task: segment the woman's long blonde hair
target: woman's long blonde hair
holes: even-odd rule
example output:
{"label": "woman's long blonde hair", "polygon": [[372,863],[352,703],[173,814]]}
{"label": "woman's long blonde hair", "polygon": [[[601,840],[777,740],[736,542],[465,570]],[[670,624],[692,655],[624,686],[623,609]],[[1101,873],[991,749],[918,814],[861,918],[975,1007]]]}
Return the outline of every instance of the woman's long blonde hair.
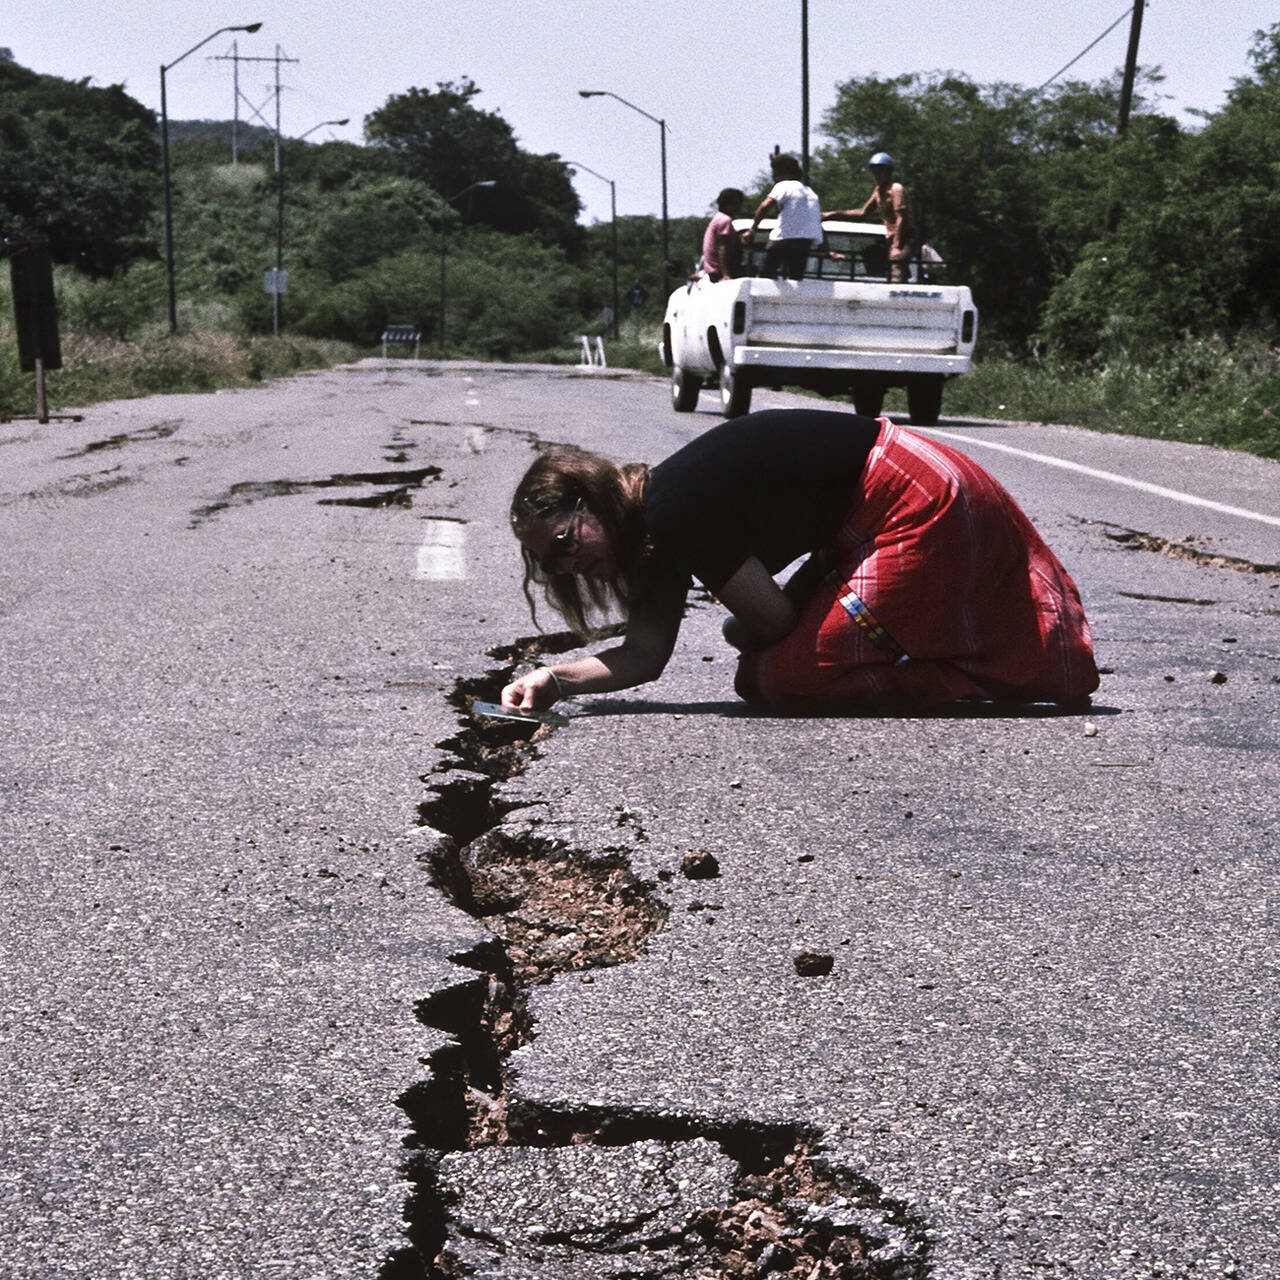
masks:
{"label": "woman's long blonde hair", "polygon": [[571,513],[579,503],[601,524],[618,568],[614,580],[606,582],[568,573],[548,573],[528,548],[522,545],[524,568],[523,590],[536,626],[538,617],[530,583],[541,584],[546,598],[578,634],[584,635],[590,630],[589,613],[607,614],[615,604],[625,617],[638,591],[643,587],[645,552],[643,500],[650,469],[646,464],[616,464],[585,450],[563,445],[541,454],[528,469],[514,493],[509,516],[513,530],[518,537],[537,521],[548,522]]}

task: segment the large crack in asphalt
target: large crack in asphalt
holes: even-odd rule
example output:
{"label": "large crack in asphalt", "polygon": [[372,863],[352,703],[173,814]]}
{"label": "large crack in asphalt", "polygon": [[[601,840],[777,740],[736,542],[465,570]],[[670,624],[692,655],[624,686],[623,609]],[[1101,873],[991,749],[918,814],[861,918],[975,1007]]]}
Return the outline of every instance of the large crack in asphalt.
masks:
{"label": "large crack in asphalt", "polygon": [[1081,519],[1080,523],[1101,528],[1108,539],[1129,549],[1152,552],[1174,559],[1189,561],[1203,566],[1271,577],[1280,577],[1280,564],[1260,563],[1195,546],[1192,538],[1176,541],[1102,520]]}
{"label": "large crack in asphalt", "polygon": [[[636,877],[618,831],[598,850],[582,850],[504,822],[511,808],[495,795],[496,786],[531,766],[557,728],[471,716],[475,699],[495,700],[518,665],[579,646],[579,638],[563,633],[533,637],[489,652],[500,665],[479,677],[459,679],[448,699],[459,712],[459,732],[437,744],[447,755],[425,781],[429,793],[419,809],[424,865],[434,885],[455,905],[487,924],[493,937],[452,959],[466,976],[419,1001],[417,1016],[449,1038],[425,1060],[427,1076],[398,1100],[412,1123],[404,1172],[413,1189],[405,1212],[410,1245],[385,1260],[380,1280],[455,1280],[468,1276],[561,1280],[618,1278],[787,1276],[797,1279],[920,1280],[929,1270],[925,1225],[871,1182],[825,1157],[819,1132],[808,1124],[767,1124],[599,1105],[564,1108],[534,1102],[507,1088],[507,1058],[538,1034],[527,1005],[529,989],[573,973],[589,984],[594,970],[635,960],[667,917],[654,885]],[[644,839],[624,824],[621,838]]]}
{"label": "large crack in asphalt", "polygon": [[289,496],[317,489],[379,486],[374,493],[358,497],[318,498],[320,505],[340,505],[371,508],[412,507],[411,491],[441,477],[441,467],[430,465],[417,468],[334,474],[328,477],[309,479],[278,479],[263,481],[244,481],[233,484],[221,498],[194,511],[190,528],[195,528],[227,509],[274,497]]}

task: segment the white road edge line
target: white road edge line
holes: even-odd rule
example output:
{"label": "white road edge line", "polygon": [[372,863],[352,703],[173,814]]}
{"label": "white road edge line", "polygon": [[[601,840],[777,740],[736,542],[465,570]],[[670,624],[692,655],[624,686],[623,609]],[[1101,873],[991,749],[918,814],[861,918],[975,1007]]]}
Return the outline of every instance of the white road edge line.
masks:
{"label": "white road edge line", "polygon": [[1092,477],[1117,483],[1168,499],[1280,527],[1280,518],[1228,505],[1103,470],[1090,467],[1067,460],[1022,449],[1004,444],[938,429],[915,428],[922,432],[1011,454]]}

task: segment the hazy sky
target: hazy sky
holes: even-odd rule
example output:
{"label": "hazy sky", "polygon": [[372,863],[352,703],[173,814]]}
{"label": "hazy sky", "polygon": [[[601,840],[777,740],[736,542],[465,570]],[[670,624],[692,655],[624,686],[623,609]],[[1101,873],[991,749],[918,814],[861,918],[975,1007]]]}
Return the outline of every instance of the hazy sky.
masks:
{"label": "hazy sky", "polygon": [[[667,123],[670,214],[703,213],[721,186],[751,184],[775,144],[800,150],[800,0],[411,0],[163,0],[8,0],[0,37],[19,63],[36,71],[101,84],[123,83],[133,97],[159,110],[159,64],[171,63],[220,26],[263,22],[256,35],[219,35],[167,73],[170,118],[229,118],[233,112],[233,63],[211,58],[232,53],[270,60],[278,50],[296,61],[281,65],[283,133],[296,137],[324,120],[350,116],[350,126],[317,130],[310,137],[360,140],[362,119],[397,92],[470,76],[483,91],[476,105],[502,113],[527,151],[556,153],[615,181],[619,215],[660,212],[661,205],[660,126],[611,98],[581,99],[578,88],[606,89]],[[1043,83],[1127,12],[1126,0],[899,0],[874,5],[853,0],[809,0],[811,146],[820,144],[820,122],[840,82],[853,77],[955,69],[982,83],[1008,81],[1033,88]],[[1144,11],[1140,62],[1164,69],[1165,110],[1189,120],[1192,109],[1215,110],[1235,78],[1249,73],[1250,35],[1280,19],[1275,0],[1150,0]],[[1127,17],[1067,75],[1093,81],[1123,65],[1129,29]],[[240,64],[241,93],[274,124],[273,65],[268,61]],[[584,172],[575,180],[587,220],[609,218],[609,184]],[[911,156],[898,155],[899,170],[909,181]]]}

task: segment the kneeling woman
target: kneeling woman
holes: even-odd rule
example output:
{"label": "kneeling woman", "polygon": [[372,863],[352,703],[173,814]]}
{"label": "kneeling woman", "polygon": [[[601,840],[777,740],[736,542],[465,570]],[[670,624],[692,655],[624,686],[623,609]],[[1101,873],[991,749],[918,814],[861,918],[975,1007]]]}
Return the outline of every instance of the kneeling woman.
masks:
{"label": "kneeling woman", "polygon": [[[528,469],[513,498],[510,517],[525,559],[525,594],[535,582],[576,630],[586,630],[588,611],[618,605],[627,619],[624,640],[594,656],[533,670],[503,689],[504,706],[543,709],[563,696],[619,690],[657,678],[673,651],[692,576],[704,584],[730,611],[724,636],[741,651],[735,689],[747,702],[778,709],[923,708],[966,698],[1066,701],[1083,698],[1099,685],[1088,626],[1075,584],[1006,490],[968,457],[887,421],[824,411],[774,409],[719,424],[652,469],[640,463],[618,466],[587,452],[567,448],[545,453]],[[772,575],[807,556],[784,589]]]}

